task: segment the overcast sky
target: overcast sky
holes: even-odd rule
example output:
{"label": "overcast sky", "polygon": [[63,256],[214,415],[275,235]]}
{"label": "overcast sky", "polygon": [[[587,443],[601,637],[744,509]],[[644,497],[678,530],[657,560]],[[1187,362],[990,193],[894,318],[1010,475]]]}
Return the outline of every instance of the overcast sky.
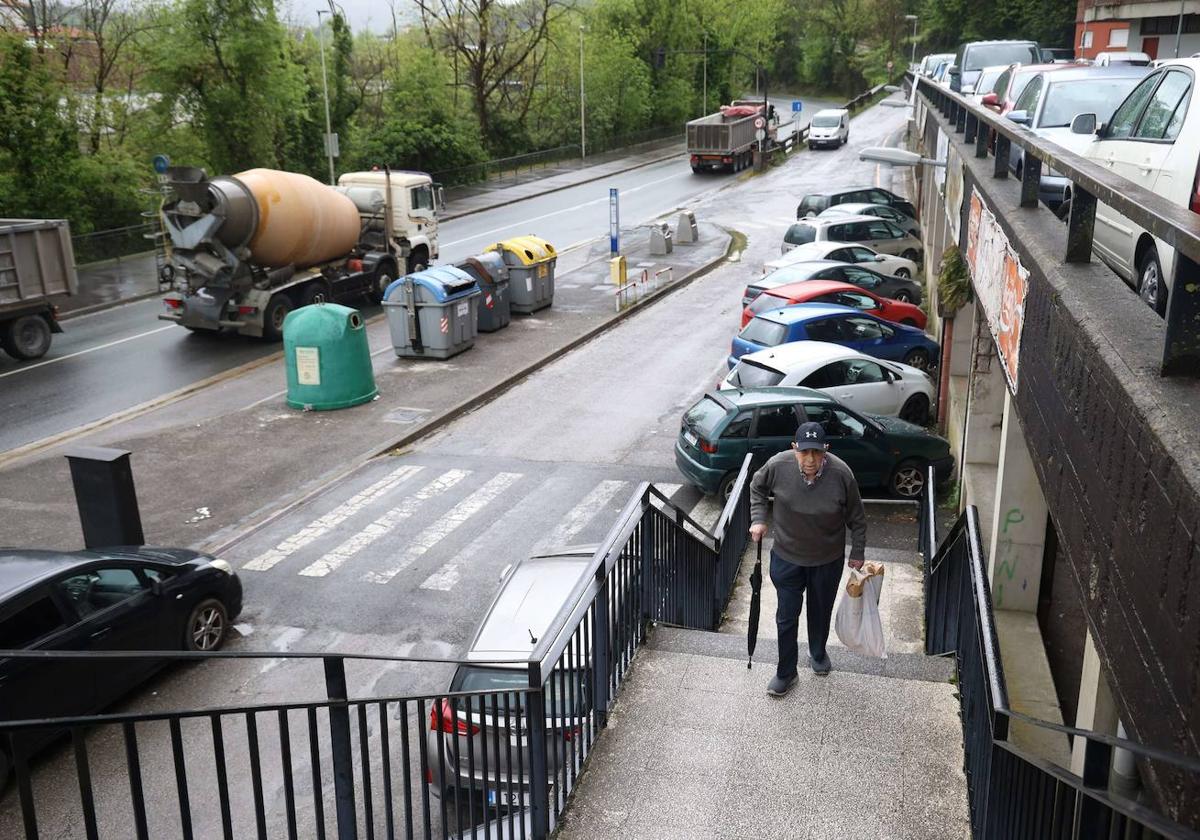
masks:
{"label": "overcast sky", "polygon": [[[391,25],[391,9],[387,0],[334,0],[347,19],[353,32],[368,30],[378,33],[387,32]],[[316,25],[318,9],[328,9],[327,0],[277,0],[278,13],[282,19],[300,26]],[[397,16],[402,25],[415,23],[419,20],[412,0],[393,0]]]}

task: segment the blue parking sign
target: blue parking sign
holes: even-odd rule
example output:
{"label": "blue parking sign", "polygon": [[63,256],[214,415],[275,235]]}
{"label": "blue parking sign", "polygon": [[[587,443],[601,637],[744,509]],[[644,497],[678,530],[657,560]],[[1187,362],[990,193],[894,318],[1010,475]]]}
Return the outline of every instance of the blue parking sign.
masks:
{"label": "blue parking sign", "polygon": [[798,100],[793,100],[791,104],[792,108],[791,109],[793,113],[798,113],[802,111],[802,101]]}

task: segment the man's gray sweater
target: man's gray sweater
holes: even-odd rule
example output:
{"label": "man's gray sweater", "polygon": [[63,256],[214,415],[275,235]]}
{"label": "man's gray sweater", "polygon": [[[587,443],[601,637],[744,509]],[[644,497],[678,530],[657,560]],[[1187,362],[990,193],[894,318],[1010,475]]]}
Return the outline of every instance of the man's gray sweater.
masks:
{"label": "man's gray sweater", "polygon": [[751,482],[751,523],[767,523],[769,496],[774,495],[773,525],[774,529],[774,550],[782,559],[801,566],[817,566],[844,559],[845,529],[852,532],[851,561],[864,559],[866,536],[866,519],[860,492],[852,471],[844,461],[828,453],[821,473],[812,484],[808,484],[793,451],[789,449],[772,457],[755,473]]}

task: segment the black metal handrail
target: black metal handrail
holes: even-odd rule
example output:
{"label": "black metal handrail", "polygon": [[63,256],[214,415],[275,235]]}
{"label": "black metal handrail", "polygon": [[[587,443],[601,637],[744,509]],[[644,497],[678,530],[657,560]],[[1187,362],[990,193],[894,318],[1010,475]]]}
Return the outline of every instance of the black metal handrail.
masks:
{"label": "black metal handrail", "polygon": [[[1095,837],[1139,836],[1144,829],[1166,838],[1199,838],[1200,834],[1146,806],[1107,790],[1113,750],[1125,750],[1143,760],[1161,762],[1188,773],[1200,775],[1200,760],[1117,737],[1041,720],[1011,709],[997,635],[976,508],[968,505],[941,543],[937,543],[933,483],[928,481],[922,502],[918,549],[925,558],[926,622],[926,652],[933,655],[955,653],[964,737],[964,759],[973,836],[982,839],[1046,836]],[[1084,739],[1084,770],[1080,776],[1026,752],[1008,739],[1011,720],[1047,731]]]}
{"label": "black metal handrail", "polygon": [[1131,181],[1053,143],[926,78],[916,78],[917,95],[927,107],[941,112],[950,135],[961,134],[966,145],[974,144],[973,157],[984,159],[994,150],[993,176],[1000,179],[1008,178],[1010,150],[1015,146],[1024,151],[1025,161],[1021,171],[1021,207],[1038,207],[1038,188],[1044,170],[1051,168],[1071,181],[1071,196],[1064,262],[1088,263],[1091,259],[1097,200],[1101,201],[1177,250],[1166,314],[1161,371],[1163,375],[1200,376],[1200,218],[1187,208],[1181,207]]}

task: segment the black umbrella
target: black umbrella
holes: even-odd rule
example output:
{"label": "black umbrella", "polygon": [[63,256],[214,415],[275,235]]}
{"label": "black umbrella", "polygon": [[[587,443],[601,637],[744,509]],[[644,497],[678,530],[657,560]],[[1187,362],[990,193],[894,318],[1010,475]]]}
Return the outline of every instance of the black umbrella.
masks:
{"label": "black umbrella", "polygon": [[748,659],[747,668],[750,669],[752,665],[752,658],[756,647],[760,612],[760,597],[762,581],[762,571],[761,567],[762,553],[762,543],[761,536],[757,544],[757,556],[756,563],[750,578],[752,591],[749,616],[747,641]]}

